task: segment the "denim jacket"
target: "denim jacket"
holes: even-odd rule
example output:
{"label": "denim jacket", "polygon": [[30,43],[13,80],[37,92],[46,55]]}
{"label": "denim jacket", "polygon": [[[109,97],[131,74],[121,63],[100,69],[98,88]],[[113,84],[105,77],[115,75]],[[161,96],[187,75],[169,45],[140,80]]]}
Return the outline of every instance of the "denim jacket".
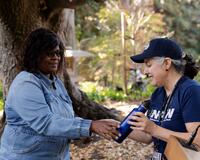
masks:
{"label": "denim jacket", "polygon": [[69,150],[69,145],[70,139],[75,139],[86,136],[90,136],[90,132],[89,129],[91,124],[91,120],[81,119],[83,118],[74,117],[74,112],[72,107],[72,103],[69,96],[60,79],[54,76],[52,81],[41,73],[35,74],[23,71],[17,75],[10,87],[5,105],[6,119],[7,123],[1,138],[0,155],[0,160],[66,160],[70,159]]}

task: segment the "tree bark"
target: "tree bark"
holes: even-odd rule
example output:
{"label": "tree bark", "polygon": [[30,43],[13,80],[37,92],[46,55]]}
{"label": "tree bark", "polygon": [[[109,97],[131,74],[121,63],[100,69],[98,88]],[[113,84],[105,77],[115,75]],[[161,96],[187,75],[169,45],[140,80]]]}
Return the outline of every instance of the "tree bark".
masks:
{"label": "tree bark", "polygon": [[[0,0],[0,62],[0,66],[1,78],[3,82],[4,90],[4,95],[6,95],[9,87],[12,81],[16,75],[21,70],[22,54],[23,42],[28,33],[29,33],[36,28],[40,27],[44,27],[49,28],[53,30],[60,35],[65,44],[70,46],[73,45],[73,37],[71,34],[72,27],[68,21],[71,18],[66,16],[66,13],[74,12],[63,7],[74,7],[81,2],[81,4],[85,2],[84,0],[79,1],[77,0],[61,0],[57,1],[49,0],[35,0],[31,1],[23,0]],[[72,100],[74,109],[76,114],[82,117],[87,118],[93,119],[110,118],[118,119],[118,116],[112,113],[106,108],[96,103],[89,100],[85,94],[81,91],[74,85],[73,86],[65,67],[64,70],[64,83],[67,89]],[[59,3],[54,7],[50,7],[57,2]],[[61,6],[63,2],[65,5]]]}

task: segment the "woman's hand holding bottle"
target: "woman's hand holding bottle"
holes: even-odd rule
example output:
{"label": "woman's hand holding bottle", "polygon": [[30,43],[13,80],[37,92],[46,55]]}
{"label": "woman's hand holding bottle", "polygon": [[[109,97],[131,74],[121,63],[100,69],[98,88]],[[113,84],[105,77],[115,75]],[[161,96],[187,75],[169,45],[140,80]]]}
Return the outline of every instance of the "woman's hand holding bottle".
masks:
{"label": "woman's hand holding bottle", "polygon": [[130,128],[134,130],[137,129],[135,130],[140,130],[147,133],[151,135],[154,133],[152,132],[156,130],[154,129],[158,126],[155,123],[147,118],[144,113],[140,112],[136,112],[138,113],[135,113],[135,115],[129,117],[129,119],[128,124],[132,126]]}

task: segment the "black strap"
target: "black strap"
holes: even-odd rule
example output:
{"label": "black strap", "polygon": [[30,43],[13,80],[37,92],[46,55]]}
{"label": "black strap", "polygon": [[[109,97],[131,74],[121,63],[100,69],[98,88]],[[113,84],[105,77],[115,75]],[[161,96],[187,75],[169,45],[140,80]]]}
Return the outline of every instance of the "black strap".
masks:
{"label": "black strap", "polygon": [[[181,84],[183,80],[185,80],[184,76],[182,76],[178,81],[174,87],[174,88],[172,92],[165,101],[161,108],[161,112],[159,116],[158,120],[161,126],[162,126],[162,124],[169,108],[170,107],[170,103],[175,92],[179,85],[180,84]],[[158,150],[160,143],[161,140],[156,138],[155,137],[156,141],[154,145],[154,149],[158,151]]]}
{"label": "black strap", "polygon": [[190,146],[193,142],[195,138],[200,127],[200,125],[198,125],[194,131],[193,131],[191,136],[187,143],[187,145],[189,145]]}
{"label": "black strap", "polygon": [[[162,122],[163,121],[166,114],[167,114],[167,110],[169,109],[170,105],[170,103],[175,92],[178,87],[178,86],[184,79],[184,77],[181,77],[178,81],[174,87],[174,88],[172,92],[167,98],[162,106],[160,115],[158,120],[160,121],[158,122]],[[165,112],[162,112],[163,111]]]}

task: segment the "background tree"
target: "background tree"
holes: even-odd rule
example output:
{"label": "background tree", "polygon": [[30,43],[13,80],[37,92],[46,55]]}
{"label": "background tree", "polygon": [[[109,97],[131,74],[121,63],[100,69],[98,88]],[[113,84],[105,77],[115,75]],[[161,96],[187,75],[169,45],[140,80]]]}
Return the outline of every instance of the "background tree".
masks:
{"label": "background tree", "polygon": [[174,33],[173,37],[180,43],[181,43],[184,48],[185,51],[196,56],[200,54],[200,44],[199,46],[200,38],[200,18],[199,20],[200,14],[199,8],[200,6],[200,1],[196,0],[169,0],[165,1],[159,0],[155,0],[155,8],[156,12],[163,14],[165,18],[164,19],[167,24],[167,29],[169,32],[174,31]]}
{"label": "background tree", "polygon": [[[6,95],[9,87],[13,79],[20,70],[22,62],[22,52],[23,44],[24,40],[28,33],[29,33],[36,28],[41,27],[46,27],[51,29],[60,35],[64,43],[64,44],[72,46],[71,42],[73,42],[73,37],[71,37],[70,33],[73,32],[73,27],[70,18],[73,14],[73,10],[69,10],[65,8],[73,8],[77,6],[77,5],[81,5],[87,2],[87,0],[56,0],[58,1],[50,0],[36,0],[32,1],[22,0],[17,0],[13,1],[11,0],[3,1],[5,0],[0,0],[0,50],[1,68],[0,72],[1,72],[4,89],[4,95]],[[68,75],[65,68],[63,76],[65,85],[72,99],[74,108],[76,113],[77,114],[85,118],[99,119],[100,118],[118,118],[112,114],[109,110],[102,106],[94,102],[89,101],[85,94],[82,92],[72,84]]]}
{"label": "background tree", "polygon": [[[85,13],[84,17],[79,21],[79,28],[75,28],[79,31],[78,32],[80,39],[80,47],[86,50],[90,51],[96,55],[92,60],[84,59],[79,65],[79,75],[87,75],[87,80],[99,81],[102,82],[105,78],[108,82],[109,86],[115,87],[118,86],[123,87],[123,56],[121,46],[121,33],[120,14],[122,10],[125,13],[126,25],[125,35],[126,45],[126,56],[127,60],[126,67],[128,76],[129,74],[128,69],[132,67],[132,63],[129,58],[132,55],[140,52],[151,38],[158,36],[164,36],[168,34],[166,31],[166,24],[163,20],[163,15],[159,13],[154,12],[154,4],[152,0],[145,0],[141,1],[131,0],[121,0],[126,7],[122,7],[118,1],[113,0],[109,0],[105,2],[105,6],[99,7],[95,12],[94,16],[89,14]],[[80,28],[84,28],[84,23],[83,19],[87,19],[90,26],[87,30],[91,31],[93,33],[85,35]],[[89,63],[88,68],[82,66],[87,63]],[[94,6],[94,11],[96,8]]]}

